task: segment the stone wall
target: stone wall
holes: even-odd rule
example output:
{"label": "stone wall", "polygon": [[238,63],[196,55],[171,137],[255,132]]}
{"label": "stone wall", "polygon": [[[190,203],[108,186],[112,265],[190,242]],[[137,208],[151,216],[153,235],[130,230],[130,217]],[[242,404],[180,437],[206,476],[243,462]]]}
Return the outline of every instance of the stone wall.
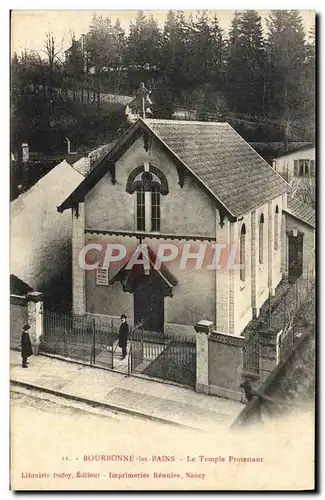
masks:
{"label": "stone wall", "polygon": [[244,338],[217,332],[213,332],[209,339],[208,357],[209,377],[209,393],[217,396],[242,401],[242,396],[240,385],[242,383],[243,361],[243,354]]}
{"label": "stone wall", "polygon": [[13,296],[13,294],[10,298],[10,346],[13,350],[19,348],[20,344],[22,329],[24,325],[28,322],[28,315],[27,300],[25,296]]}

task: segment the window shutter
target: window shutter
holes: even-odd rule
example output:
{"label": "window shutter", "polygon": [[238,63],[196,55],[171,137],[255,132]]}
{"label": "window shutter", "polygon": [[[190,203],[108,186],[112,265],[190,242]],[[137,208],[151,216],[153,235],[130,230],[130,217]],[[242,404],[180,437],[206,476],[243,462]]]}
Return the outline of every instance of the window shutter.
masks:
{"label": "window shutter", "polygon": [[310,176],[315,176],[315,160],[310,160]]}
{"label": "window shutter", "polygon": [[294,160],[294,176],[297,177],[298,175],[298,160]]}

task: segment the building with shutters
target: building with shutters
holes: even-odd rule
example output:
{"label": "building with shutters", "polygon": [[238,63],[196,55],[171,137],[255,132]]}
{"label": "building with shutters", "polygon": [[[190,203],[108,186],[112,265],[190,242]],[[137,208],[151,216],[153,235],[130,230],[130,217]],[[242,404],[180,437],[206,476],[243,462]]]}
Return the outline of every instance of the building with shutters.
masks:
{"label": "building with shutters", "polygon": [[315,146],[313,143],[299,142],[289,142],[287,143],[250,143],[253,148],[280,174],[291,183],[293,180],[302,179],[315,179],[316,157]]}

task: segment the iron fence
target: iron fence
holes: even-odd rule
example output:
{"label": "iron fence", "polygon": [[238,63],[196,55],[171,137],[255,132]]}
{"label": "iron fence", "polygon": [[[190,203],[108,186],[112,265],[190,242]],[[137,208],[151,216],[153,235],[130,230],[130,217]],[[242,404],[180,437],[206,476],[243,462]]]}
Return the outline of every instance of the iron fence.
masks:
{"label": "iron fence", "polygon": [[279,354],[278,358],[278,362],[280,362],[287,358],[293,351],[294,347],[294,328],[289,323],[282,331],[279,336],[278,343]]}
{"label": "iron fence", "polygon": [[314,305],[315,293],[315,274],[313,268],[309,268],[293,283],[289,283],[284,281],[280,283],[274,297],[270,295],[268,301],[262,306],[259,318],[252,321],[251,325],[244,332],[245,339],[244,350],[244,371],[258,375],[259,371],[259,332],[263,329],[269,329],[275,332],[281,332],[277,340],[278,356],[278,362],[282,361],[293,351],[294,347],[295,331],[299,322]]}
{"label": "iron fence", "polygon": [[259,339],[258,332],[254,331],[251,331],[246,338],[243,349],[243,367],[245,373],[250,373],[258,375],[259,371]]}
{"label": "iron fence", "polygon": [[40,346],[40,351],[46,353],[55,354],[87,363],[91,366],[95,365],[107,368],[113,368],[113,359],[117,333],[113,329],[112,323],[98,322],[87,317],[70,314],[61,314],[45,311],[44,314],[44,333],[41,339]]}
{"label": "iron fence", "polygon": [[141,326],[137,326],[131,332],[130,339],[129,362],[129,373],[135,372],[157,378],[174,381],[187,386],[194,387],[196,382],[196,347],[195,338],[183,336],[169,336],[159,333],[144,330]]}

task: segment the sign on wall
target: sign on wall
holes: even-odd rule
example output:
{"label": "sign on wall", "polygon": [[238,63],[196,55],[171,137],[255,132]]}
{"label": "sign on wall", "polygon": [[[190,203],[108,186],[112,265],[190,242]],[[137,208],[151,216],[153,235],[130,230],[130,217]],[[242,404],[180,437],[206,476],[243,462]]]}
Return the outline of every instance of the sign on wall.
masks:
{"label": "sign on wall", "polygon": [[108,268],[103,268],[99,267],[97,268],[96,277],[96,284],[99,285],[109,286]]}

